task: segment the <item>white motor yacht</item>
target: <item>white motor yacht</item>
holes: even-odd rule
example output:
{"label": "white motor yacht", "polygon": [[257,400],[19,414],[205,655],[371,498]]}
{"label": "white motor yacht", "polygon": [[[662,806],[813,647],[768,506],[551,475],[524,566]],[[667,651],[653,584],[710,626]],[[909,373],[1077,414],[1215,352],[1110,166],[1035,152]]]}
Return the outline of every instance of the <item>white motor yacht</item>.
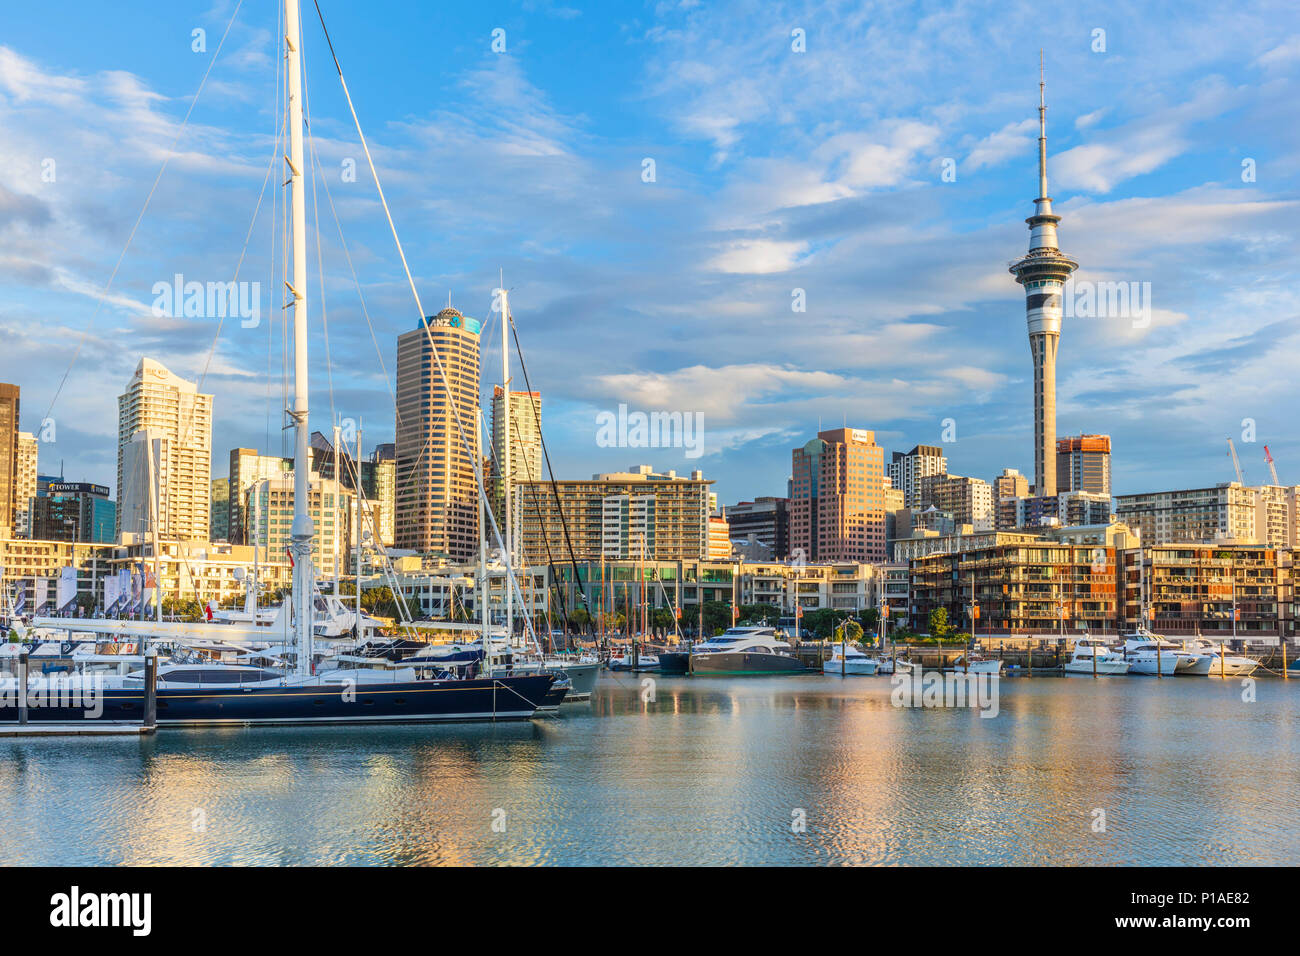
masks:
{"label": "white motor yacht", "polygon": [[1260,665],[1259,660],[1222,651],[1220,647],[1208,641],[1202,640],[1193,643],[1196,650],[1210,659],[1206,675],[1214,677],[1245,677],[1254,672]]}
{"label": "white motor yacht", "polygon": [[867,655],[852,644],[847,645],[833,644],[832,649],[832,657],[823,662],[823,672],[828,675],[853,675],[872,676],[878,672],[879,661]]}
{"label": "white motor yacht", "polygon": [[1190,652],[1179,645],[1146,631],[1141,631],[1125,639],[1123,656],[1130,664],[1129,674],[1166,676],[1200,674],[1208,673],[1208,667],[1211,660],[1207,655]]}
{"label": "white motor yacht", "polygon": [[1103,676],[1104,675],[1126,675],[1130,669],[1130,662],[1117,652],[1106,646],[1101,640],[1089,638],[1081,638],[1075,644],[1073,655],[1063,668],[1066,673]]}

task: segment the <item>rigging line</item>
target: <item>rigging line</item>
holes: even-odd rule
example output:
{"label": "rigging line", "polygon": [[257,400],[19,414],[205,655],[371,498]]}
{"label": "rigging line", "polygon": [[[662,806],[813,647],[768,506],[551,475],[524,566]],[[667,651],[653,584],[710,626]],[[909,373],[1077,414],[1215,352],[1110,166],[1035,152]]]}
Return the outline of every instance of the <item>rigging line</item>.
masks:
{"label": "rigging line", "polygon": [[48,407],[44,419],[49,419],[54,407],[81,352],[128,251],[179,140],[183,134],[208,78],[244,0],[238,0],[229,21],[207,66],[175,137],[168,149],[156,176],[102,292],[97,300],[96,307],[79,340],[76,349]]}
{"label": "rigging line", "polygon": [[331,423],[339,422],[336,412],[326,304],[322,246],[319,225],[319,210],[317,196],[317,178],[321,176],[319,159],[316,152],[312,127],[310,122],[309,101],[306,61],[304,56],[302,65],[303,73],[304,119],[306,128],[313,174],[311,182],[312,189],[313,223],[316,239],[320,293],[320,308],[325,352]]}
{"label": "rigging line", "polygon": [[395,411],[396,423],[400,429],[402,423],[393,385],[385,364],[372,321],[367,308],[359,279],[342,228],[332,196],[328,186],[328,179],[322,174],[321,183],[327,197],[327,201],[339,235],[340,243],[354,281],[363,315],[366,321]]}
{"label": "rigging line", "polygon": [[[243,246],[235,267],[232,282],[237,283],[242,266],[245,259],[270,179],[280,148],[280,142],[278,135],[273,145],[273,150]],[[218,319],[218,323],[196,390],[201,393],[224,325],[225,315],[220,315]],[[188,427],[191,438],[193,429],[194,417],[197,406],[197,402],[191,406]]]}
{"label": "rigging line", "polygon": [[[333,58],[343,91],[383,208],[419,314],[421,323],[441,380],[450,397],[452,390],[426,316],[388,204],[366,138],[362,129],[318,2],[313,0],[325,37]],[[461,443],[472,459],[477,487],[483,508],[492,526],[494,536],[504,553],[504,542],[488,501],[482,475],[481,451],[476,443],[470,443],[458,406],[455,402],[449,401]],[[514,569],[507,564],[508,586],[513,586],[517,595],[519,591]],[[525,617],[526,629],[539,646],[530,620]]]}
{"label": "rigging line", "polygon": [[[568,602],[559,586],[554,557],[550,544],[549,536],[543,522],[541,538],[546,551],[548,571],[555,581],[556,594],[567,630],[568,616]],[[534,485],[535,480],[532,474],[531,463],[528,457],[522,454],[522,441],[520,447],[520,452],[523,459],[526,476],[532,495],[533,506],[540,519],[541,511],[537,489]],[[513,409],[507,393],[505,403],[512,423],[515,427],[514,434],[518,434],[517,421],[513,413]],[[493,443],[493,452],[495,458],[495,443]]]}
{"label": "rigging line", "polygon": [[547,472],[550,477],[550,483],[560,521],[578,592],[582,599],[584,609],[591,618],[590,606],[574,551],[566,517],[564,512],[544,435],[541,426],[539,408],[535,399],[531,397],[533,392],[516,326],[511,319],[510,327],[526,388],[530,395],[530,404],[532,408]]}

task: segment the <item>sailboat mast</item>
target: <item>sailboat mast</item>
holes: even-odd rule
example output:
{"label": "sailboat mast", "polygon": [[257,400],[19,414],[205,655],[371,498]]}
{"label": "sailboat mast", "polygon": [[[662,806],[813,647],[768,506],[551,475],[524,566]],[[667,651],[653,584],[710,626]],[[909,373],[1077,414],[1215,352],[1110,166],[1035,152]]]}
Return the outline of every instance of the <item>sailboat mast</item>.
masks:
{"label": "sailboat mast", "polygon": [[335,596],[339,596],[340,588],[340,551],[342,540],[341,526],[339,521],[340,507],[340,471],[341,467],[340,444],[340,428],[336,423],[333,428],[333,438],[332,455],[333,459],[334,523],[333,545],[334,549],[334,574],[333,591]]}
{"label": "sailboat mast", "polygon": [[290,175],[292,219],[292,260],[293,350],[294,369],[292,406],[289,413],[294,429],[294,515],[291,527],[290,553],[293,559],[292,598],[294,609],[294,641],[297,651],[296,671],[301,675],[310,674],[312,665],[313,609],[313,583],[312,544],[315,528],[309,512],[310,470],[308,439],[308,322],[306,297],[307,275],[304,163],[300,9],[299,0],[285,0],[286,60],[290,153],[287,159]]}
{"label": "sailboat mast", "polygon": [[503,414],[503,447],[499,464],[502,472],[502,516],[504,524],[504,540],[507,582],[506,593],[506,621],[508,638],[513,638],[513,606],[511,590],[509,583],[513,567],[513,539],[511,497],[511,420],[512,414],[510,390],[508,337],[509,329],[509,317],[508,294],[505,288],[503,274],[500,280]]}

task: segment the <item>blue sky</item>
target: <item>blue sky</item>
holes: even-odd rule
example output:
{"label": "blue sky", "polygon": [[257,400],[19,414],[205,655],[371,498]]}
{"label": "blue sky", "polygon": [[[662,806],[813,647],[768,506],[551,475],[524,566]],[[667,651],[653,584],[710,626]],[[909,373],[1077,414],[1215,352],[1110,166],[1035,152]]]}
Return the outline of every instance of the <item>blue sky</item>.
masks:
{"label": "blue sky", "polygon": [[[949,470],[990,479],[1005,466],[1032,472],[1031,372],[1022,294],[1005,267],[1025,249],[1034,193],[1038,49],[1046,49],[1051,186],[1064,250],[1081,262],[1080,280],[1151,283],[1152,322],[1139,328],[1128,318],[1066,319],[1059,355],[1058,431],[1111,433],[1117,493],[1209,484],[1232,477],[1224,437],[1237,438],[1248,480],[1265,480],[1264,443],[1275,453],[1282,481],[1300,482],[1297,265],[1299,17],[1294,4],[824,3],[321,3],[428,312],[451,300],[467,314],[485,318],[502,268],[558,473],[566,478],[648,462],[660,468],[703,468],[725,502],[784,491],[791,453],[822,425],[872,428],[887,451],[940,441],[944,419],[955,420]],[[42,471],[113,484],[117,395],[146,353],[215,393],[214,470],[238,444],[280,452],[281,330],[269,192],[253,218],[274,146],[278,4],[245,0],[101,309],[96,305],[233,9],[231,0],[142,6],[54,1],[0,9],[0,379],[23,386],[23,426],[34,431],[52,401],[56,441],[41,446]],[[330,361],[325,361],[312,232],[313,426],[327,430],[333,414],[363,421],[367,444],[391,439],[395,338],[418,320],[311,4],[304,12],[309,105],[317,154]],[[264,318],[256,329],[207,319],[157,318],[149,309],[158,280],[229,281],[244,251],[240,278],[262,282]],[[705,451],[598,447],[596,415],[619,405],[703,414]],[[380,349],[377,354],[325,195],[336,206]],[[192,52],[192,30],[206,30],[206,53]],[[807,312],[791,311],[792,289],[804,289]],[[484,358],[494,377],[500,360],[494,340]],[[1254,420],[1256,442],[1242,441],[1242,419]],[[805,31],[806,52],[792,50],[792,30]],[[359,164],[355,183],[340,176],[347,159]],[[490,49],[495,29],[505,30],[505,53]],[[644,159],[655,160],[655,182],[642,182]]]}

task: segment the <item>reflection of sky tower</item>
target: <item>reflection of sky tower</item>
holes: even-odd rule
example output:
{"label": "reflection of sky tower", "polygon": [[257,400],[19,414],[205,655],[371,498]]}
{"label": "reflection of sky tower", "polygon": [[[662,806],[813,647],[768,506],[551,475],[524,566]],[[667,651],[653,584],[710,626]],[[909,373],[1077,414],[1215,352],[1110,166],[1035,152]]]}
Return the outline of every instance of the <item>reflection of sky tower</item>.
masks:
{"label": "reflection of sky tower", "polygon": [[1045,118],[1045,87],[1040,53],[1040,83],[1039,196],[1035,201],[1035,214],[1026,221],[1031,231],[1029,253],[1011,265],[1010,270],[1025,290],[1028,330],[1034,366],[1035,462],[1035,494],[1048,496],[1057,494],[1056,463],[1056,360],[1062,317],[1062,291],[1065,282],[1079,265],[1059,250],[1056,227],[1060,217],[1053,214],[1047,184]]}

